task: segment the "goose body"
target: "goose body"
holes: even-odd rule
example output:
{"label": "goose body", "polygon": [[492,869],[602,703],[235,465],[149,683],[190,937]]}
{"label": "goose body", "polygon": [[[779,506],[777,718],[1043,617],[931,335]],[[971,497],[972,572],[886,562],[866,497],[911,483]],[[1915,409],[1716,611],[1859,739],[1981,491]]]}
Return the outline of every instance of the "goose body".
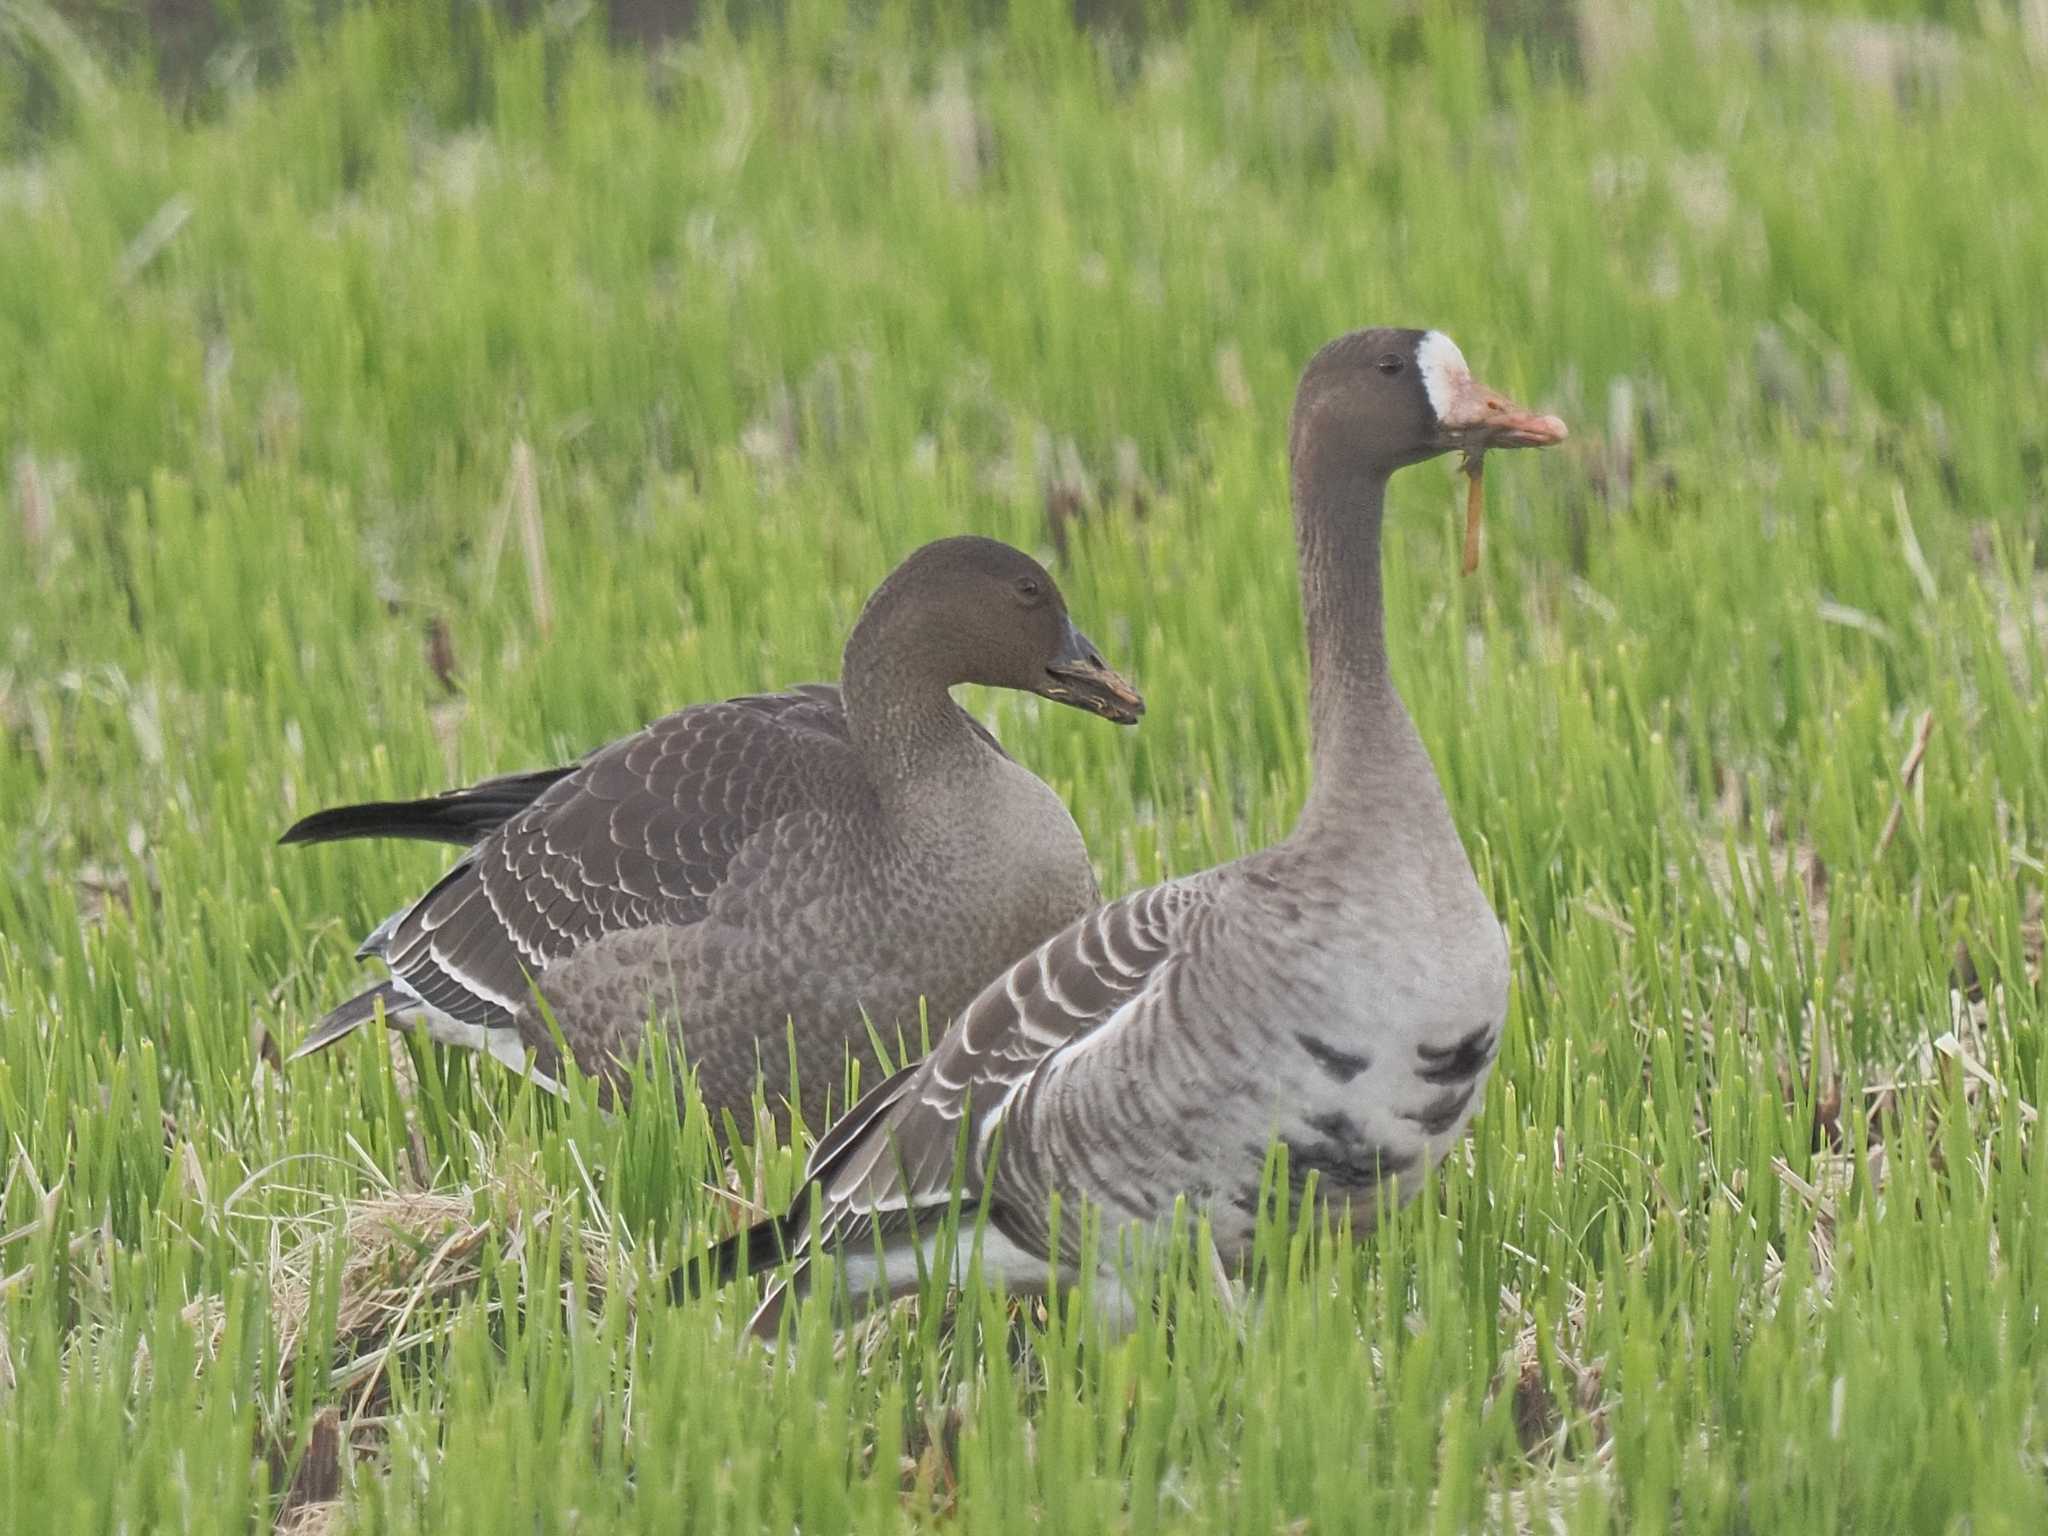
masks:
{"label": "goose body", "polygon": [[697,1075],[708,1109],[746,1124],[758,1080],[774,1104],[788,1095],[793,1066],[805,1119],[821,1123],[853,1057],[875,1074],[869,1031],[916,1046],[923,1009],[935,1033],[987,978],[1100,899],[1084,843],[1064,803],[950,698],[949,686],[964,680],[1027,688],[1127,722],[1143,705],[1073,627],[1051,578],[1026,556],[988,539],[954,539],[919,550],[876,592],[849,642],[844,680],[697,706],[666,717],[566,768],[508,777],[430,800],[323,811],[292,828],[286,842],[387,834],[470,842],[470,850],[423,896],[394,913],[362,946],[393,974],[330,1013],[295,1055],[328,1046],[380,1012],[443,1043],[485,1051],[549,1084],[560,1071],[555,1029],[586,1071],[608,1076],[635,1054],[651,1019],[666,1027]]}
{"label": "goose body", "polygon": [[[1098,1209],[1108,1230],[1157,1224],[1182,1197],[1208,1216],[1221,1259],[1238,1262],[1251,1241],[1270,1146],[1284,1144],[1293,1194],[1313,1186],[1369,1228],[1383,1198],[1407,1199],[1462,1134],[1480,1102],[1507,1011],[1508,957],[1504,934],[1476,881],[1427,755],[1387,671],[1380,586],[1380,524],[1386,480],[1398,468],[1453,448],[1539,445],[1563,438],[1563,424],[1525,412],[1480,387],[1441,333],[1380,330],[1340,337],[1310,362],[1297,395],[1289,449],[1309,646],[1313,786],[1295,831],[1278,846],[1108,903],[1023,957],[979,994],[930,1056],[863,1099],[819,1144],[791,1213],[744,1239],[749,1265],[764,1268],[783,1250],[837,1249],[855,1297],[870,1301],[913,1288],[932,1254],[931,1217],[951,1201],[956,1146],[965,1138],[963,1206],[981,1221],[983,1270],[1017,1289],[1041,1288],[1050,1269],[1076,1274],[1080,1204]],[[754,1325],[771,1333],[789,1290],[775,1286]],[[1118,1279],[1106,1271],[1097,1295],[1115,1305]],[[821,1224],[803,1231],[815,1188]],[[1054,1197],[1066,1214],[1053,1238]]]}

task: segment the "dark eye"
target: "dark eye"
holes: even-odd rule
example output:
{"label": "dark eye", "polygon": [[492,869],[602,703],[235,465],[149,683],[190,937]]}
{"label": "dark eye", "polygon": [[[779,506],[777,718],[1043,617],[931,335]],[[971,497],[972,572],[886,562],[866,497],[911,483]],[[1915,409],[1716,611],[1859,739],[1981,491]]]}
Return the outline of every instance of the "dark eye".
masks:
{"label": "dark eye", "polygon": [[1015,589],[1019,597],[1027,602],[1036,600],[1042,596],[1042,584],[1035,578],[1027,576],[1018,579],[1015,584]]}
{"label": "dark eye", "polygon": [[1384,374],[1390,376],[1398,375],[1403,369],[1404,365],[1403,359],[1396,354],[1389,353],[1377,360],[1376,367]]}

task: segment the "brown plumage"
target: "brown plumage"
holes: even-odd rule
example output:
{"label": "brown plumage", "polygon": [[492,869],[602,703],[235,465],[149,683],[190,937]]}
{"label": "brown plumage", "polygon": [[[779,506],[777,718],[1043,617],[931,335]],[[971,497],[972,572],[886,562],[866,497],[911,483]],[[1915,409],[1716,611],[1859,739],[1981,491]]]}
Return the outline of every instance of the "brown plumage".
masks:
{"label": "brown plumage", "polygon": [[383,1010],[399,1026],[423,1023],[433,1039],[483,1050],[552,1082],[560,1067],[547,1013],[584,1070],[608,1074],[637,1051],[651,1016],[667,1029],[697,1073],[708,1108],[746,1123],[758,1075],[776,1103],[788,1093],[792,1034],[805,1120],[819,1125],[853,1055],[874,1080],[870,1025],[888,1044],[919,1042],[921,998],[934,1033],[993,974],[1099,899],[1084,845],[1065,806],[950,698],[960,682],[1026,689],[1128,724],[1143,704],[1073,626],[1053,579],[1029,557],[992,540],[958,537],[927,546],[905,561],[870,599],[847,645],[841,685],[813,684],[684,709],[563,768],[501,778],[430,800],[323,811],[292,828],[285,842],[387,834],[474,843],[434,887],[377,928],[360,953],[384,960],[393,977],[333,1010],[295,1054],[322,1049]]}

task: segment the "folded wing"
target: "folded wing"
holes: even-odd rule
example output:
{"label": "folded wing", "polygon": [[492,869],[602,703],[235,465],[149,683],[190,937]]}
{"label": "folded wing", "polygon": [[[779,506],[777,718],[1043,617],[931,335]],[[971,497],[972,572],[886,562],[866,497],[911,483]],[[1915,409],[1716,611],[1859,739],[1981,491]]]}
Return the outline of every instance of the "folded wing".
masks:
{"label": "folded wing", "polygon": [[[818,771],[821,760],[852,752],[838,688],[809,684],[783,693],[743,697],[681,711],[588,755],[491,830],[425,894],[376,929],[358,953],[382,958],[406,998],[464,1026],[490,1031],[514,1028],[514,1015],[531,997],[531,979],[587,943],[623,929],[698,923],[738,867],[762,863],[763,842],[802,844],[821,809],[812,799],[817,784],[845,784],[852,775]],[[322,1044],[347,1031],[316,1026]],[[353,999],[331,1017],[355,1010]]]}
{"label": "folded wing", "polygon": [[[920,1213],[942,1212],[953,1202],[955,1168],[962,1172],[961,1207],[970,1216],[992,1201],[990,1156],[1005,1113],[1028,1081],[1060,1056],[1139,1017],[1163,995],[1208,903],[1200,880],[1156,886],[1100,908],[1020,960],[979,995],[928,1058],[878,1086],[829,1131],[813,1151],[804,1185],[787,1214],[729,1242],[714,1258],[714,1273],[729,1273],[742,1243],[753,1271],[773,1266],[792,1246],[800,1250],[791,1280],[802,1287],[809,1254],[822,1247],[866,1257],[879,1241],[886,1260],[882,1288],[895,1294],[916,1281]],[[786,1293],[778,1283],[755,1316],[755,1330],[772,1334]],[[820,1221],[799,1246],[796,1242],[815,1197]]]}

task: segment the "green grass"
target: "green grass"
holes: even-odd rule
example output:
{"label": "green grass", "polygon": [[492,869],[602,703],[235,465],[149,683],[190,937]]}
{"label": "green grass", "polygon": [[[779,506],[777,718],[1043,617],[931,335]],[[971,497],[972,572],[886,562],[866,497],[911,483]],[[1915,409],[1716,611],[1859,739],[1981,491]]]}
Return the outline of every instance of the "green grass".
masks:
{"label": "green grass", "polygon": [[[906,8],[796,4],[785,27],[706,32],[659,60],[609,53],[588,16],[497,32],[478,9],[346,17],[306,37],[279,83],[180,121],[138,79],[83,67],[32,0],[0,0],[43,125],[0,170],[0,1528],[248,1530],[338,1516],[366,1531],[613,1529],[2039,1531],[2048,1521],[2048,1186],[2041,911],[2048,838],[2048,122],[2040,25],[1993,6],[1921,35],[1714,6],[1588,9],[1582,79],[1533,71],[1461,11],[1355,19],[1308,34],[1209,4],[1140,47],[1095,41],[1040,4],[981,34]],[[1123,1342],[1093,1338],[1070,1297],[1012,1327],[988,1296],[899,1314],[839,1355],[810,1307],[792,1359],[734,1347],[746,1293],[669,1307],[664,1268],[731,1224],[703,1128],[650,1092],[626,1115],[534,1102],[495,1071],[358,1042],[281,1075],[265,1061],[352,983],[354,940],[441,864],[430,849],[273,847],[295,813],[558,759],[685,702],[829,674],[860,598],[917,541],[970,528],[1050,552],[1049,505],[1080,505],[1058,572],[1080,621],[1151,700],[1136,733],[1006,695],[977,698],[1008,745],[1068,796],[1113,891],[1226,858],[1282,833],[1302,798],[1306,711],[1282,458],[1294,372],[1327,335],[1372,322],[1442,324],[1489,380],[1572,422],[1568,448],[1496,462],[1482,572],[1458,581],[1459,495],[1447,465],[1398,480],[1387,553],[1397,673],[1515,947],[1511,1028],[1471,1143],[1415,1206],[1367,1240],[1269,1233],[1240,1340],[1197,1267],[1166,1259],[1159,1320]],[[797,1163],[779,1151],[741,1169],[744,1188],[779,1198]],[[444,631],[461,692],[429,665],[431,628]]]}

